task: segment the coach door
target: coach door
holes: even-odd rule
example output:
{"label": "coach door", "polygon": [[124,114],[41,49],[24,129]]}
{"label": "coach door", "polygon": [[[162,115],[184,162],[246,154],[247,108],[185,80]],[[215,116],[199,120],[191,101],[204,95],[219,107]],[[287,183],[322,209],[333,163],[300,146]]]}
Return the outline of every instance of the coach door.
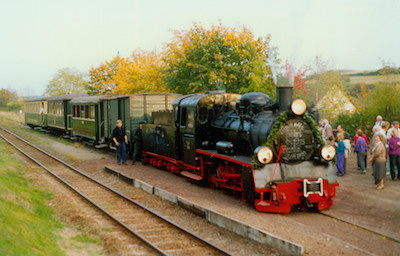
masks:
{"label": "coach door", "polygon": [[195,159],[196,155],[195,150],[195,132],[194,121],[195,123],[194,114],[194,109],[186,107],[180,107],[179,133],[180,139],[181,159],[186,163],[194,165],[196,164]]}

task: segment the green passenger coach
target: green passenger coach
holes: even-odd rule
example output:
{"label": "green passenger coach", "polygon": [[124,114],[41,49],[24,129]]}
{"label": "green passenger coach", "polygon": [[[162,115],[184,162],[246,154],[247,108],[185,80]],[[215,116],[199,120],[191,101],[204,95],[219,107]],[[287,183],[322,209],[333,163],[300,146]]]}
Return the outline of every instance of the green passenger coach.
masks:
{"label": "green passenger coach", "polygon": [[58,133],[62,133],[70,135],[72,128],[72,106],[70,102],[73,98],[88,96],[85,94],[70,94],[68,95],[64,95],[51,97],[47,100],[48,102],[48,124],[49,128],[50,128]]}
{"label": "green passenger coach", "polygon": [[103,135],[102,132],[103,123],[102,116],[102,104],[101,99],[108,97],[106,96],[87,96],[85,97],[75,98],[71,100],[72,112],[73,116],[72,117],[72,136],[80,139],[97,143]]}
{"label": "green passenger coach", "polygon": [[34,128],[40,127],[43,128],[47,128],[48,124],[47,118],[48,110],[48,104],[47,99],[50,97],[40,97],[42,98],[38,98],[27,100],[26,99],[24,107],[25,111],[25,122],[29,127]]}

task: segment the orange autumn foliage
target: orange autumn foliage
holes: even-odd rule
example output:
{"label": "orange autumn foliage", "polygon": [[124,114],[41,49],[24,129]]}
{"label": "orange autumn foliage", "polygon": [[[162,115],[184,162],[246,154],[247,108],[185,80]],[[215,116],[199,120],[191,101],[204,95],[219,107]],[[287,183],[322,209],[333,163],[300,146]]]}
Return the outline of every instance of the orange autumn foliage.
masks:
{"label": "orange autumn foliage", "polygon": [[115,92],[119,94],[131,94],[135,93],[158,92],[168,92],[168,88],[164,85],[163,80],[162,73],[163,67],[163,63],[159,56],[154,52],[148,52],[137,50],[127,59],[126,65],[122,65],[117,73],[116,77],[115,77],[117,85]]}

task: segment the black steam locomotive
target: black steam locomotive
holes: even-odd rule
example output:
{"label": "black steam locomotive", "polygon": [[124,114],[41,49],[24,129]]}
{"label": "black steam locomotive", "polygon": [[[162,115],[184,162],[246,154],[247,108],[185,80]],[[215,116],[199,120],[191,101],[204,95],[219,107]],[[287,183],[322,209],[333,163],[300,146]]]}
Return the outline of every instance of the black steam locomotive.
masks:
{"label": "black steam locomotive", "polygon": [[329,145],[325,145],[315,123],[315,113],[307,110],[307,104],[301,99],[292,99],[292,87],[278,87],[278,101],[272,100],[268,95],[255,92],[242,95],[216,91],[179,97],[173,101],[173,111],[152,112],[151,123],[143,124],[143,162],[171,171],[196,181],[204,181],[212,187],[230,191],[235,195],[253,204],[257,210],[267,212],[289,212],[300,207],[322,210],[331,206],[336,192],[336,175],[330,162],[335,158],[335,148]]}

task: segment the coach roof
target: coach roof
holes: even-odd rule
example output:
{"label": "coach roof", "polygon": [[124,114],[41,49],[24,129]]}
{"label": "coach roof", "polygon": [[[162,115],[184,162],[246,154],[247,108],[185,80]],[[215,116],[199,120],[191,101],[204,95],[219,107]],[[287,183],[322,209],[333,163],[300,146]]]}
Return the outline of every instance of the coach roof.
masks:
{"label": "coach roof", "polygon": [[42,101],[46,101],[51,97],[47,97],[41,96],[43,97],[38,97],[26,100],[24,101],[27,102],[33,102]]}
{"label": "coach roof", "polygon": [[78,97],[71,100],[71,104],[80,104],[97,103],[101,101],[101,100],[110,97],[106,95],[94,95],[96,96],[92,96]]}
{"label": "coach roof", "polygon": [[56,101],[71,100],[75,98],[82,97],[88,97],[88,94],[84,94],[82,93],[80,94],[68,94],[56,96],[54,96],[50,97],[46,100],[50,102],[51,101]]}

